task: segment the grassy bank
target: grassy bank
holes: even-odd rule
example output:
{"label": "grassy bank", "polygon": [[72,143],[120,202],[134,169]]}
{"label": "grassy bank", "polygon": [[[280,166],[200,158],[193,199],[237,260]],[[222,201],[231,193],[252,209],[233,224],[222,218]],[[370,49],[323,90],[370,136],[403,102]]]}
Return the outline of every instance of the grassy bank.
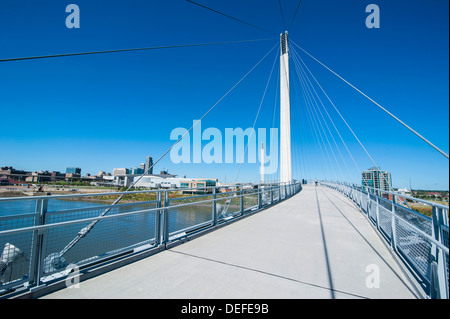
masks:
{"label": "grassy bank", "polygon": [[411,209],[417,212],[430,217],[432,216],[432,206],[416,204],[411,204],[410,202],[410,205]]}

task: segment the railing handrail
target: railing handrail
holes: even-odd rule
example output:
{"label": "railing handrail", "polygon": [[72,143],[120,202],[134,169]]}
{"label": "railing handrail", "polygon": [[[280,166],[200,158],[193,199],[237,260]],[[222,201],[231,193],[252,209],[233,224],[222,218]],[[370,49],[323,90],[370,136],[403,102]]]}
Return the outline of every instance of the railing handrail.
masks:
{"label": "railing handrail", "polygon": [[[8,254],[20,252],[24,256],[28,256],[26,261],[28,265],[13,276],[18,276],[11,279],[13,272],[13,264],[9,266],[2,261],[0,281],[8,270],[10,279],[0,283],[0,292],[4,292],[12,287],[20,287],[24,284],[29,288],[45,285],[48,280],[52,281],[62,276],[67,263],[64,257],[68,256],[67,252],[77,245],[79,240],[88,234],[97,222],[114,218],[120,222],[120,218],[143,215],[152,215],[152,225],[148,226],[149,237],[139,237],[139,242],[118,243],[114,249],[97,252],[102,249],[101,243],[97,251],[92,255],[85,254],[81,251],[77,251],[75,255],[84,257],[72,257],[74,264],[81,263],[85,267],[100,262],[106,258],[113,260],[121,255],[125,250],[132,251],[136,247],[148,249],[157,251],[167,248],[166,244],[184,237],[194,235],[203,230],[210,229],[224,223],[228,224],[231,219],[236,220],[284,200],[299,192],[302,188],[300,182],[295,181],[291,183],[278,183],[256,184],[247,190],[240,185],[230,186],[216,186],[197,188],[183,188],[140,191],[91,194],[80,194],[6,198],[5,201],[36,200],[36,208],[34,212],[25,214],[0,216],[0,220],[18,218],[19,222],[13,223],[15,228],[0,231],[0,238],[6,240]],[[48,210],[48,203],[51,199],[66,198],[92,197],[104,195],[118,195],[122,193],[128,194],[145,193],[157,193],[156,200],[135,202],[115,205],[109,205],[69,209]],[[199,211],[195,210],[201,218],[193,223],[183,224],[183,219],[178,227],[171,228],[176,222],[169,219],[169,212],[184,207],[200,206],[209,207],[210,211],[206,221],[202,218],[203,208]],[[60,228],[62,232],[77,225],[81,228],[75,236],[62,250],[58,248],[48,249],[51,242],[56,240],[51,230]],[[169,198],[169,192],[192,191],[204,191],[205,189],[211,191],[195,196]],[[89,213],[91,217],[82,214],[78,215],[72,220],[53,221],[47,217],[53,215],[60,216],[72,212]],[[89,210],[108,210],[114,206],[121,207],[130,207],[137,206],[135,212],[129,209],[108,214],[98,214]],[[21,247],[15,241],[8,243],[9,239],[25,233],[31,234],[24,237],[30,238],[31,242]],[[229,206],[222,210],[218,210],[219,204],[225,201],[228,205],[233,199],[239,202],[238,211],[228,211]],[[153,203],[156,207],[139,207],[139,205]],[[24,216],[32,218],[23,223],[19,220]],[[231,189],[227,192],[217,192],[221,189]],[[185,202],[180,201],[187,198],[192,200]],[[254,199],[245,203],[245,198]],[[21,251],[28,246],[28,252]],[[85,260],[90,260],[86,265]],[[58,274],[55,278],[52,274]],[[87,223],[87,227],[82,228]]]}
{"label": "railing handrail", "polygon": [[[242,194],[211,199],[207,200],[181,204],[175,206],[159,207],[148,209],[111,215],[100,216],[84,219],[79,219],[71,221],[48,224],[15,229],[3,231],[0,231],[0,236],[3,235],[23,232],[37,230],[41,231],[49,228],[93,221],[99,221],[104,219],[115,218],[136,214],[152,212],[153,211],[162,211],[180,207],[223,200],[237,198],[259,194],[263,191],[263,188],[253,189],[258,191],[251,194]],[[53,212],[49,211],[48,213],[63,213],[76,211],[80,211],[97,208],[106,209],[122,205],[123,204],[118,204],[114,205],[109,205],[93,207],[88,207],[66,210],[62,210]],[[39,199],[50,200],[60,196],[57,195],[53,196],[31,197],[31,199]],[[160,192],[179,191],[179,189],[161,189],[157,190],[153,190],[150,192]],[[212,193],[188,197],[189,198],[205,197],[213,195]],[[264,191],[280,188],[277,185],[272,187],[267,187]],[[133,204],[150,203],[157,202],[155,201],[136,202]],[[186,199],[180,196],[180,198],[174,198],[168,200],[170,201]],[[17,200],[28,199],[30,198],[21,198],[13,197],[12,200]],[[22,216],[22,214],[18,215],[7,215],[4,217]],[[64,195],[64,197],[72,196],[75,197],[81,197],[77,195]],[[296,182],[288,185],[297,185],[301,182]],[[133,206],[132,203],[125,203],[129,206]],[[135,193],[137,192],[127,192],[127,194]],[[209,188],[218,188],[216,187],[206,187]],[[27,215],[32,214],[34,213],[29,213]],[[142,193],[141,191],[136,193]]]}
{"label": "railing handrail", "polygon": [[[440,242],[433,238],[433,237],[422,230],[415,225],[406,221],[412,228],[423,236],[425,237],[438,247],[448,254],[449,254],[449,248],[444,245]],[[385,213],[387,213],[397,219],[402,217],[395,214],[391,211],[387,209]],[[390,202],[395,205],[397,203],[395,203],[391,201]],[[340,185],[349,187],[350,186],[338,184]],[[377,196],[380,198],[382,197]]]}
{"label": "railing handrail", "polygon": [[[324,185],[342,193],[355,203],[366,217],[374,223],[376,228],[390,244],[393,251],[405,257],[401,259],[417,273],[423,283],[427,282],[427,294],[431,298],[448,298],[449,294],[448,283],[448,271],[449,267],[448,262],[449,255],[448,238],[448,207],[432,202],[420,200],[433,207],[433,212],[432,217],[425,220],[430,224],[431,230],[431,234],[424,231],[414,223],[398,214],[398,208],[405,208],[396,203],[395,196],[399,196],[404,197],[404,195],[367,186],[351,185],[342,183],[330,182],[323,182]],[[410,254],[410,244],[411,237],[415,238],[420,236],[425,244],[423,255]],[[388,225],[391,230],[385,230],[379,215],[380,206],[380,199],[384,199],[392,204],[392,209],[383,209],[383,215],[387,215],[384,219],[384,224]],[[363,189],[366,187],[395,195],[392,200],[383,198],[379,192],[372,193]],[[398,226],[400,221],[407,224],[411,232],[405,233],[404,226]],[[408,208],[408,213],[414,213],[413,216],[425,216]],[[403,227],[403,235],[398,235],[397,231]],[[425,261],[418,262],[419,257],[423,258]],[[371,195],[375,195],[375,200]],[[375,208],[371,206],[375,203]],[[402,243],[398,242],[401,239]]]}
{"label": "railing handrail", "polygon": [[102,193],[94,193],[72,194],[66,194],[33,196],[4,197],[0,197],[0,202],[15,201],[29,200],[52,199],[87,197],[109,196],[122,195],[134,194],[153,193],[157,193],[163,191],[173,192],[178,191],[199,191],[206,190],[221,189],[238,188],[244,186],[269,186],[278,187],[272,185],[289,185],[300,184],[300,182],[284,183],[277,182],[275,183],[257,183],[253,184],[243,183],[238,183],[233,185],[227,186],[212,186],[192,188],[185,188],[181,187],[177,188],[169,188],[167,189],[163,188],[148,190],[136,191],[132,191],[114,192],[114,191]]}
{"label": "railing handrail", "polygon": [[340,185],[354,188],[358,189],[359,188],[363,189],[364,188],[369,188],[380,192],[387,193],[398,196],[403,198],[413,200],[411,201],[421,202],[427,204],[431,206],[435,206],[435,207],[447,210],[449,210],[449,206],[446,206],[435,202],[417,198],[399,193],[397,192],[389,191],[372,187],[370,186],[351,184],[347,184],[336,182],[321,182],[324,183],[332,183]]}
{"label": "railing handrail", "polygon": [[[115,218],[137,214],[147,213],[155,211],[161,211],[165,210],[176,209],[182,207],[211,202],[248,196],[255,195],[260,192],[252,194],[242,194],[235,196],[231,196],[192,202],[180,204],[175,206],[158,207],[136,211],[120,213],[119,214],[100,216],[94,217],[62,222],[20,228],[2,231],[0,231],[0,235],[7,235],[30,231],[40,230],[40,231],[61,226],[76,224],[94,221],[98,221],[106,219]],[[84,210],[91,209],[92,207],[86,207],[79,210]],[[56,211],[64,213],[67,211],[62,210],[63,211]],[[105,208],[101,206],[99,207],[93,207],[95,208]],[[142,202],[135,202],[138,204]],[[108,208],[109,206],[104,207]]]}

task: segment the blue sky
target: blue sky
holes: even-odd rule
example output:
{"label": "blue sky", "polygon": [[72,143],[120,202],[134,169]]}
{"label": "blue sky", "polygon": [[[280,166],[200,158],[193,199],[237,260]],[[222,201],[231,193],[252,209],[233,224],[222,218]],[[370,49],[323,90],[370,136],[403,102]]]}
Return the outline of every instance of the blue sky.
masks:
{"label": "blue sky", "polygon": [[[0,137],[0,164],[27,170],[64,170],[69,166],[80,166],[83,173],[96,173],[100,170],[112,172],[112,168],[138,166],[149,155],[156,159],[171,145],[170,132],[177,127],[188,128],[213,105],[279,41],[278,36],[284,29],[278,1],[260,0],[221,1],[215,0],[198,2],[273,32],[269,34],[181,0],[151,1],[21,0],[0,0],[0,58],[197,43],[272,38],[261,42],[72,57],[0,63],[0,107],[2,118]],[[363,1],[303,0],[298,14],[289,32],[290,38],[400,118],[448,154],[449,150],[449,85],[448,0],[414,1],[387,0]],[[391,172],[394,187],[412,186],[416,188],[449,189],[448,160],[427,145],[351,88],[303,54],[301,56],[379,166]],[[202,127],[231,128],[252,126],[276,55],[275,49],[252,73],[203,120]],[[324,161],[312,134],[299,82],[294,78],[292,86],[299,98],[292,95],[294,178],[341,178],[336,169],[329,169],[334,164]],[[238,164],[173,164],[168,156],[155,167],[156,171],[164,169],[179,175],[210,177],[231,181],[236,177]],[[328,103],[327,108],[361,170],[374,165]],[[275,75],[271,80],[256,127],[272,127],[277,80]],[[381,29],[367,29],[365,7],[371,3],[379,5],[381,13]],[[66,5],[76,3],[81,11],[80,29],[69,29],[65,27]],[[340,148],[346,163],[339,163],[350,181],[359,182],[359,174],[345,150]],[[238,179],[246,181],[259,180],[256,164],[244,164]],[[297,0],[281,0],[285,18],[289,26],[297,4]]]}

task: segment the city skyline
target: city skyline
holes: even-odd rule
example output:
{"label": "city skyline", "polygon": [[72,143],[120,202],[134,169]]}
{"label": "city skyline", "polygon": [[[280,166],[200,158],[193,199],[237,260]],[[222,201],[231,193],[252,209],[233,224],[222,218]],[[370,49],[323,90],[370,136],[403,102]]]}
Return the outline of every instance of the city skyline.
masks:
{"label": "city skyline", "polygon": [[[37,4],[30,1],[25,7],[13,2],[0,3],[0,58],[157,46],[271,38],[266,41],[191,48],[187,48],[0,63],[1,110],[5,115],[2,129],[0,155],[1,165],[32,171],[43,170],[65,171],[66,167],[75,166],[91,173],[101,171],[112,172],[113,168],[139,166],[150,153],[156,161],[171,144],[170,133],[175,127],[188,127],[215,103],[279,41],[278,36],[284,29],[277,2],[246,1],[207,4],[216,9],[274,32],[272,35],[180,0],[162,3],[155,1],[134,1],[128,5],[120,1],[109,1],[107,5],[81,0],[74,2],[80,7],[81,25],[79,29],[68,29],[65,24],[67,3],[52,1]],[[375,30],[365,27],[367,1],[356,1],[345,5],[331,1],[305,1],[289,33],[292,39],[398,116],[446,152],[449,148],[448,133],[448,2],[442,1],[377,1],[381,14],[381,27]],[[392,174],[393,188],[448,189],[448,161],[306,56],[302,56],[379,166]],[[252,126],[276,54],[275,49],[205,120],[205,125],[224,132],[226,128],[247,128]],[[293,89],[293,154],[298,160],[293,164],[294,178],[337,178],[323,163],[308,124],[300,90]],[[240,164],[175,164],[166,156],[154,168],[188,176],[214,176],[221,180],[234,181]],[[351,182],[360,183],[360,172],[374,165],[342,123],[335,119],[361,171],[354,169],[351,159],[346,158],[350,171],[348,177]],[[274,76],[271,81],[256,126],[267,128],[280,124],[273,114],[277,80]],[[241,181],[259,181],[259,165],[243,164],[239,177]],[[282,1],[288,22],[292,18],[298,1]]]}

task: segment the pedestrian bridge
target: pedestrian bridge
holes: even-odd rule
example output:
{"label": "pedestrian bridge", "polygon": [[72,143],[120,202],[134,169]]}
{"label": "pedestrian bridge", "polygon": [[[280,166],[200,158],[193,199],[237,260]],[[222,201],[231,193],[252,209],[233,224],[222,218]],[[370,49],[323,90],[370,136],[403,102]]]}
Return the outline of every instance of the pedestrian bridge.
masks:
{"label": "pedestrian bridge", "polygon": [[284,299],[371,298],[448,298],[448,207],[424,201],[432,206],[433,218],[427,217],[408,208],[407,197],[365,187],[323,182],[318,185],[285,184],[257,185],[249,189],[239,187],[222,193],[218,187],[199,194],[181,195],[180,190],[128,191],[128,195],[147,196],[145,201],[108,205],[95,203],[79,208],[57,209],[61,203],[73,205],[76,197],[107,197],[122,195],[117,193],[10,198],[0,198],[0,206],[11,211],[15,203],[36,202],[30,213],[0,216],[1,273],[0,290],[2,298],[197,298],[201,299],[252,298]]}
{"label": "pedestrian bridge", "polygon": [[277,298],[420,298],[417,288],[413,285],[390,248],[376,232],[354,203],[336,191],[322,186],[316,187],[307,185],[300,193],[277,205],[237,222],[149,257],[82,282],[78,288],[63,289],[45,296],[44,298]]}

